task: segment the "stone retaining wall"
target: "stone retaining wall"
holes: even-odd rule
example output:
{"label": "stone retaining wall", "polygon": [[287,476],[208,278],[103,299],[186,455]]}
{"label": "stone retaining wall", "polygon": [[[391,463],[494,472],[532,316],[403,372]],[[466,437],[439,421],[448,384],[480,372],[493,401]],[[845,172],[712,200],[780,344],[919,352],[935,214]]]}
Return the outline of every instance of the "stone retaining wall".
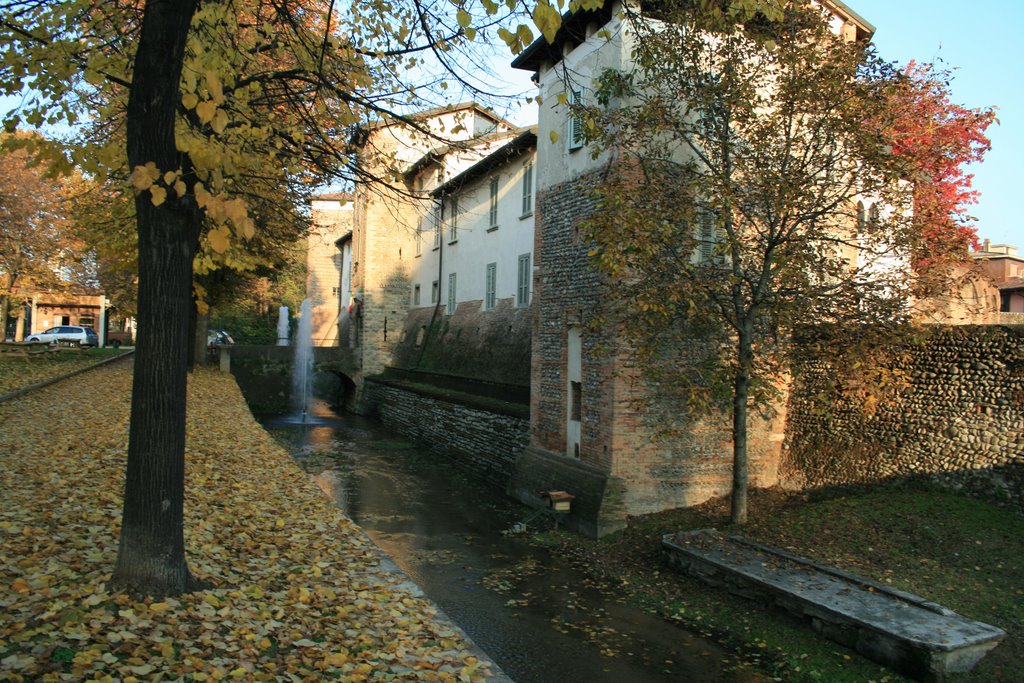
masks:
{"label": "stone retaining wall", "polygon": [[432,448],[452,455],[459,464],[489,482],[504,489],[509,481],[518,454],[529,442],[529,420],[522,417],[478,408],[448,400],[425,391],[415,391],[367,378],[365,388],[367,399],[385,426]]}
{"label": "stone retaining wall", "polygon": [[961,491],[1006,500],[1024,512],[1024,326],[967,326],[933,329],[922,345],[899,348],[882,364],[887,370],[905,373],[903,387],[874,396],[862,391],[822,394],[825,379],[839,371],[823,363],[800,374],[790,398],[786,439],[780,473],[786,484],[811,487],[871,482],[919,475]]}

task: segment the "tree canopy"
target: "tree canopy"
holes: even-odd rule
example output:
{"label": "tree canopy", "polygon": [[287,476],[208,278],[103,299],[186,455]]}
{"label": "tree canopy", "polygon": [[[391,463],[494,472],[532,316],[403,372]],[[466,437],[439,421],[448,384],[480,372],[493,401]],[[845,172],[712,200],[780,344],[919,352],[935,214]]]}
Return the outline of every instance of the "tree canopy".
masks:
{"label": "tree canopy", "polygon": [[31,143],[42,145],[51,144],[33,134],[19,131],[14,134],[0,134],[0,334],[6,331],[9,308],[12,302],[33,292],[75,288],[81,291],[94,284],[93,264],[73,228],[70,206],[74,195],[82,189],[84,182],[76,176],[56,177],[47,172],[24,147]]}
{"label": "tree canopy", "polygon": [[609,278],[619,314],[614,322],[636,347],[641,366],[658,387],[660,401],[674,394],[692,411],[732,409],[734,521],[746,520],[748,410],[752,405],[769,410],[790,365],[793,331],[803,326],[857,326],[861,330],[885,328],[907,320],[911,295],[908,259],[922,244],[910,218],[910,186],[883,133],[891,115],[884,96],[895,76],[867,45],[845,40],[830,30],[821,7],[790,2],[776,18],[756,13],[743,22],[731,15],[703,12],[700,3],[671,2],[658,5],[658,20],[630,14],[630,28],[637,32],[634,72],[605,72],[597,88],[598,105],[582,111],[595,154],[608,153],[610,161],[597,188],[601,208],[587,223],[594,262]]}
{"label": "tree canopy", "polygon": [[968,209],[977,202],[978,192],[972,189],[973,176],[966,169],[969,164],[981,162],[991,145],[985,131],[996,120],[993,108],[971,109],[953,102],[949,88],[952,74],[931,64],[923,64],[911,61],[888,90],[888,99],[891,109],[884,135],[892,146],[894,154],[905,161],[906,176],[914,185],[914,220],[924,239],[919,252],[914,254],[915,263],[924,267],[968,261],[969,247],[976,247],[976,227]]}

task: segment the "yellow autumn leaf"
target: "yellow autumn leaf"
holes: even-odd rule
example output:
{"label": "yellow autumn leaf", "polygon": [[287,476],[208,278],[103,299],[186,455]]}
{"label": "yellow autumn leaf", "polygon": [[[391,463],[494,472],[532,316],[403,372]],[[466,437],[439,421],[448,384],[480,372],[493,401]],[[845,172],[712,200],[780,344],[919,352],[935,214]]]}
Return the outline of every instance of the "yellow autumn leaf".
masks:
{"label": "yellow autumn leaf", "polygon": [[187,192],[187,188],[185,184],[182,180],[178,179],[173,185],[173,188],[178,197],[184,197]]}
{"label": "yellow autumn leaf", "polygon": [[167,197],[167,189],[158,185],[153,185],[149,188],[151,195],[151,201],[154,206],[159,206],[165,202]]}
{"label": "yellow autumn leaf", "polygon": [[208,100],[200,103],[195,107],[196,113],[201,123],[209,123],[214,117],[218,109],[217,105],[214,101]]}
{"label": "yellow autumn leaf", "polygon": [[170,607],[168,603],[164,602],[156,602],[149,605],[150,610],[159,614],[167,611]]}
{"label": "yellow autumn leaf", "polygon": [[156,167],[154,162],[149,162],[144,165],[137,165],[133,170],[130,177],[131,183],[136,192],[140,192],[149,188],[160,176],[159,170]]}
{"label": "yellow autumn leaf", "polygon": [[545,1],[541,0],[536,6],[532,15],[535,24],[549,43],[553,43],[557,33],[561,25],[561,16],[557,9],[553,7]]}
{"label": "yellow autumn leaf", "polygon": [[218,104],[222,103],[224,99],[222,84],[218,74],[211,70],[206,70],[205,75],[208,89],[215,103]]}
{"label": "yellow autumn leaf", "polygon": [[553,143],[557,143],[560,137],[558,133],[554,130],[551,130],[549,134],[550,141]]}
{"label": "yellow autumn leaf", "polygon": [[211,122],[212,129],[218,134],[221,134],[226,128],[229,122],[229,117],[226,111],[222,109],[217,109]]}
{"label": "yellow autumn leaf", "polygon": [[170,186],[174,182],[178,175],[177,172],[171,171],[167,171],[163,176],[163,184]]}
{"label": "yellow autumn leaf", "polygon": [[235,225],[240,227],[241,223],[247,216],[247,209],[244,200],[237,198],[225,201],[225,213],[228,219],[232,221]]}
{"label": "yellow autumn leaf", "polygon": [[469,27],[472,20],[471,15],[465,10],[460,8],[457,12],[456,17],[458,25],[464,29]]}
{"label": "yellow autumn leaf", "polygon": [[185,108],[190,110],[195,108],[198,104],[199,100],[198,96],[194,93],[189,93],[183,94],[182,99],[182,103]]}
{"label": "yellow autumn leaf", "polygon": [[255,236],[255,226],[254,221],[247,216],[240,227],[241,233],[244,239],[249,240]]}
{"label": "yellow autumn leaf", "polygon": [[216,253],[221,254],[227,250],[230,243],[229,238],[229,232],[225,227],[221,226],[209,231],[207,236],[210,246]]}

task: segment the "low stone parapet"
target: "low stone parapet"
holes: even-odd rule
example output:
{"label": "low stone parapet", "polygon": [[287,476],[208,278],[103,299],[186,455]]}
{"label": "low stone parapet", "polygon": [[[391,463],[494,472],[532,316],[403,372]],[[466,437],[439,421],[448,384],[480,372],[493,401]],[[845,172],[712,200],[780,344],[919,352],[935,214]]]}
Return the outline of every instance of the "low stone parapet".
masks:
{"label": "low stone parapet", "polygon": [[906,675],[925,681],[942,681],[947,674],[968,671],[1005,637],[1005,632],[996,627],[969,619],[928,600],[858,576],[735,536],[727,537],[712,529],[666,535],[662,542],[667,563],[677,570],[739,595],[777,605],[796,615],[810,620],[816,631]]}

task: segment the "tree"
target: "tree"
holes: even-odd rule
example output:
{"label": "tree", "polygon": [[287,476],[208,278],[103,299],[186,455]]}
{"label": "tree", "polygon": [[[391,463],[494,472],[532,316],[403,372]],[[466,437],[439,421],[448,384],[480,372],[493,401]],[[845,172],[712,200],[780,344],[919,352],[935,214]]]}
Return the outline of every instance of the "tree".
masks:
{"label": "tree", "polygon": [[884,133],[896,156],[903,159],[907,168],[906,175],[914,184],[914,220],[925,239],[920,252],[914,254],[915,263],[925,266],[963,263],[969,259],[968,249],[976,246],[976,228],[967,208],[977,202],[978,192],[972,189],[973,176],[964,170],[969,163],[980,163],[991,145],[985,131],[996,119],[992,108],[970,109],[952,102],[949,86],[953,74],[930,64],[920,64],[911,61],[887,93],[892,111]]}
{"label": "tree", "polygon": [[778,12],[741,14],[704,10],[704,3],[672,2],[658,5],[658,21],[631,14],[630,27],[637,33],[634,72],[605,72],[597,86],[598,106],[578,110],[596,155],[607,152],[610,160],[598,188],[599,209],[586,223],[596,266],[616,284],[610,292],[621,313],[613,322],[636,350],[638,362],[663,399],[669,392],[681,398],[691,412],[731,411],[733,451],[732,521],[746,522],[748,479],[747,428],[751,406],[769,409],[793,357],[792,332],[797,329],[856,325],[861,339],[904,322],[910,295],[907,258],[921,244],[908,216],[908,185],[897,178],[900,169],[881,132],[888,113],[883,96],[893,77],[867,45],[846,41],[830,32],[820,8],[807,3],[787,3]]}
{"label": "tree", "polygon": [[27,133],[19,132],[13,135],[0,135],[0,334],[6,331],[10,305],[20,292],[63,288],[72,285],[82,256],[70,227],[67,186],[78,190],[82,185],[71,177],[58,178],[46,175],[44,167],[33,163],[32,155],[22,147],[30,142],[42,145],[50,144]]}
{"label": "tree", "polygon": [[[79,165],[101,183],[121,177],[133,193],[138,255],[138,333],[121,540],[111,586],[154,596],[177,594],[201,586],[187,568],[183,537],[185,389],[194,264],[205,270],[217,261],[252,262],[245,247],[256,236],[259,213],[254,196],[294,202],[316,183],[353,179],[356,132],[361,125],[386,117],[402,120],[425,135],[443,138],[402,113],[422,107],[452,82],[470,85],[457,69],[475,60],[456,56],[461,46],[507,18],[497,3],[486,0],[474,17],[471,3],[365,3],[339,9],[334,2],[285,0],[270,3],[190,0],[134,2],[12,0],[4,5],[0,25],[0,94],[16,94],[27,88],[24,105],[5,119],[5,126],[76,123],[90,115],[98,126],[68,158],[46,154],[56,168]],[[558,13],[545,3],[539,15],[557,29]],[[528,43],[533,34],[523,25],[507,35]],[[417,84],[408,82],[409,73],[423,76]]]}

